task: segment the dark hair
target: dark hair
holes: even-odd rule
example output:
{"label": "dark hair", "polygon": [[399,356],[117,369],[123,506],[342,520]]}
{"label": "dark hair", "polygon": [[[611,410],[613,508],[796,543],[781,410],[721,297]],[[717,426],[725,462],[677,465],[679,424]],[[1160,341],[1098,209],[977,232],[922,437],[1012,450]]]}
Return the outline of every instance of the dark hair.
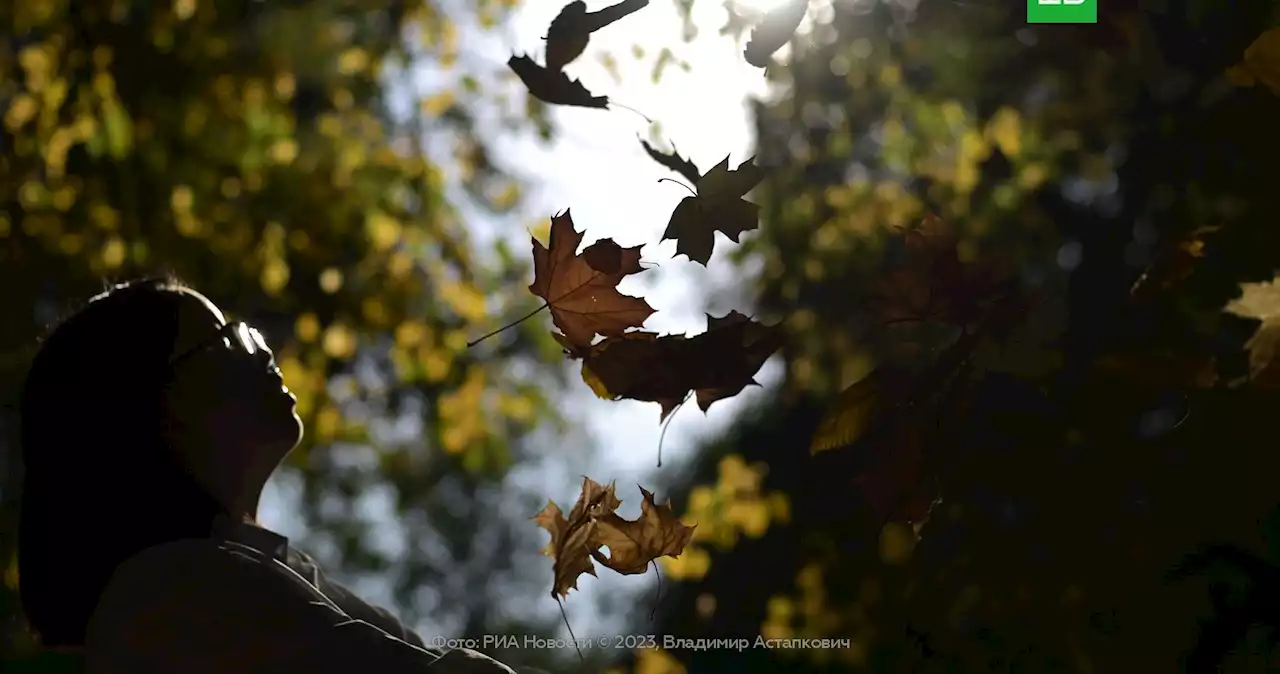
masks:
{"label": "dark hair", "polygon": [[142,550],[175,539],[206,536],[221,507],[195,480],[163,440],[163,393],[171,377],[170,356],[177,335],[182,284],[172,277],[154,277],[114,286],[62,321],[43,341],[26,376],[20,404],[21,443],[24,469],[18,543],[20,596],[30,624],[46,647],[83,646],[86,626],[115,567]]}

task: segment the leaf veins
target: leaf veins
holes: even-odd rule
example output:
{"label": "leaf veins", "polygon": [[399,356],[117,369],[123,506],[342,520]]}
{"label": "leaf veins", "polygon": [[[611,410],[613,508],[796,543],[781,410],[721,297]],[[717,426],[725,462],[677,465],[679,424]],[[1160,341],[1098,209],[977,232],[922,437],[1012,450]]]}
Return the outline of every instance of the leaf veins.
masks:
{"label": "leaf veins", "polygon": [[627,520],[612,512],[599,515],[594,532],[598,541],[610,550],[607,558],[597,550],[592,553],[593,559],[618,573],[627,575],[643,573],[651,562],[662,556],[678,557],[691,541],[695,527],[683,524],[673,512],[669,500],[660,506],[656,504],[652,493],[639,486],[642,496],[641,517],[634,521]]}
{"label": "leaf veins", "polygon": [[550,309],[553,321],[569,345],[580,348],[589,347],[597,334],[607,337],[622,335],[628,328],[639,327],[655,311],[644,299],[621,294],[616,287],[624,277],[644,271],[639,262],[641,246],[622,248],[610,239],[602,239],[576,254],[583,237],[575,228],[568,210],[562,214],[553,217],[547,246],[533,238],[534,280],[529,287],[530,292],[544,300]]}
{"label": "leaf veins", "polygon": [[[695,527],[683,524],[675,515],[669,502],[657,506],[651,492],[640,487],[643,500],[641,515],[637,520],[627,520],[614,512],[622,503],[616,498],[614,483],[604,486],[584,476],[581,494],[567,518],[552,500],[532,520],[552,536],[542,553],[554,560],[552,598],[566,597],[570,589],[577,589],[577,579],[583,574],[596,575],[592,559],[621,574],[641,574],[653,560],[663,556],[678,557],[691,540]],[[610,554],[606,557],[600,550],[607,546]]]}
{"label": "leaf veins", "polygon": [[621,503],[614,494],[614,484],[605,487],[584,476],[581,494],[567,518],[553,501],[549,501],[542,511],[532,518],[537,525],[550,533],[551,539],[541,552],[554,560],[552,598],[565,597],[570,589],[577,589],[577,579],[584,573],[596,575],[590,556],[602,546],[595,535],[596,516],[603,513],[612,513]]}

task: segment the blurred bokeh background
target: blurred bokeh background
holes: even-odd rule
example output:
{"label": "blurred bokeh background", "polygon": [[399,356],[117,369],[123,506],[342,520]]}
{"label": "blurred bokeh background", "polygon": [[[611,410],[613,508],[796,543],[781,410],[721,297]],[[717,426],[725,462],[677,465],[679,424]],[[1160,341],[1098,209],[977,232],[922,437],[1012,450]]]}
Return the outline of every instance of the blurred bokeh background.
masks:
{"label": "blurred bokeh background", "polygon": [[[102,0],[15,0],[0,7],[0,391],[0,568],[0,655],[55,666],[26,633],[16,595],[14,398],[41,329],[108,281],[170,268],[272,341],[308,432],[271,485],[260,516],[370,600],[396,609],[427,638],[500,635],[609,636],[848,639],[838,649],[585,650],[587,670],[664,674],[711,672],[1074,672],[1275,671],[1271,632],[1280,626],[1280,522],[1276,522],[1274,319],[1280,319],[1280,210],[1275,203],[1280,111],[1280,4],[1269,0],[1101,0],[1097,25],[1027,25],[1023,8],[994,0],[813,0],[796,38],[763,70],[741,58],[751,24],[780,1],[660,0],[594,35],[587,53],[567,69],[593,91],[640,111],[549,108],[530,97],[504,64],[511,53],[536,55],[560,0]],[[962,260],[996,254],[1011,263],[1016,285],[1038,297],[1000,343],[975,355],[960,398],[935,418],[920,478],[936,501],[927,522],[884,522],[860,462],[896,449],[885,433],[814,455],[810,437],[841,391],[876,369],[926,370],[957,334],[868,322],[858,299],[883,276],[895,233],[929,213],[954,224]],[[677,412],[663,439],[657,404],[597,399],[553,340],[545,314],[468,349],[468,341],[534,309],[528,236],[545,237],[551,214],[569,208],[585,237],[641,246],[652,269],[622,284],[657,309],[646,330],[694,334],[731,309],[784,325],[791,339],[750,390],[709,410]],[[550,597],[551,561],[538,553],[547,536],[528,520],[550,499],[568,509],[584,476],[617,483],[625,515],[638,513],[640,483],[699,526],[691,547],[646,576],[586,578],[561,607]],[[721,238],[708,268],[673,258],[675,243],[658,241],[684,191],[645,154],[638,138],[678,151],[703,169],[756,156],[768,177],[750,198],[762,206],[761,228],[736,246]],[[505,649],[488,653],[510,663],[579,671],[573,650]]]}

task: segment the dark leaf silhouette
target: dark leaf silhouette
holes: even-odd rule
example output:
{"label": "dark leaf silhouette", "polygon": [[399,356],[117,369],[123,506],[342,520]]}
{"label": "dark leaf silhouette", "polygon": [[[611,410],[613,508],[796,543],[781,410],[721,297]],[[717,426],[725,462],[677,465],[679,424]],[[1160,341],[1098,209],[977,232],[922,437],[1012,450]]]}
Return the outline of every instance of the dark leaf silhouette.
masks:
{"label": "dark leaf silhouette", "polygon": [[696,181],[697,194],[683,199],[673,212],[662,238],[677,240],[677,255],[683,254],[705,266],[710,259],[714,246],[714,235],[717,230],[736,243],[743,232],[758,228],[759,207],[741,198],[763,179],[763,173],[754,163],[754,158],[747,160],[735,170],[729,170],[727,157]]}
{"label": "dark leaf silhouette", "polygon": [[645,151],[649,157],[662,166],[679,174],[692,184],[697,184],[701,177],[701,173],[693,162],[679,155],[673,146],[672,153],[665,153],[655,148],[647,142],[642,139],[640,141]]}
{"label": "dark leaf silhouette", "polygon": [[623,295],[616,288],[623,277],[643,271],[639,264],[640,246],[623,249],[610,239],[599,240],[580,254],[575,254],[584,237],[574,227],[569,211],[552,218],[549,244],[545,246],[535,238],[532,240],[535,278],[528,290],[545,300],[555,324],[562,332],[567,343],[579,347],[588,347],[596,335],[613,336],[621,335],[626,329],[640,326],[655,311],[644,299]]}
{"label": "dark leaf silhouette", "polygon": [[595,12],[587,12],[586,5],[582,0],[576,0],[566,5],[551,23],[545,36],[546,66],[548,70],[558,71],[583,53],[588,44],[591,33],[607,26],[649,5],[649,0],[625,0]]}
{"label": "dark leaf silhouette", "polygon": [[707,316],[708,326],[704,333],[691,337],[680,335],[661,336],[647,332],[632,332],[603,340],[582,353],[584,378],[598,394],[606,398],[635,400],[660,403],[662,421],[690,394],[694,393],[699,406],[705,413],[714,402],[735,396],[748,386],[756,384],[754,376],[767,359],[783,344],[779,327],[761,324],[734,310],[723,317]]}
{"label": "dark leaf silhouette", "polygon": [[790,0],[768,12],[762,20],[754,29],[744,51],[744,56],[749,64],[762,68],[768,64],[770,57],[790,40],[805,16],[808,6],[808,0]]}
{"label": "dark leaf silhouette", "polygon": [[564,73],[541,66],[527,56],[513,56],[508,61],[508,65],[517,75],[525,85],[531,95],[549,104],[604,109],[608,107],[609,102],[607,96],[595,96],[577,80],[570,80]]}

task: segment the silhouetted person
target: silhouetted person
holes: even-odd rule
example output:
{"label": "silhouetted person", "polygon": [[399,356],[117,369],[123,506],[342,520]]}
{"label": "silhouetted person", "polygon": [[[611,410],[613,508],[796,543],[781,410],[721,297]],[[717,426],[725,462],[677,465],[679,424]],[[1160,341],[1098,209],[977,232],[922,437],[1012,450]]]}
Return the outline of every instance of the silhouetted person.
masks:
{"label": "silhouetted person", "polygon": [[464,672],[508,674],[513,670],[475,651],[432,649],[384,609],[373,607],[323,576],[309,557],[291,548],[285,538],[254,524],[260,494],[269,476],[300,440],[303,428],[270,350],[256,330],[243,323],[228,323],[220,309],[200,294],[170,279],[147,280],[112,287],[60,324],[43,342],[26,379],[21,408],[23,456],[26,468],[19,535],[20,593],[28,618],[46,648],[83,649],[87,674],[357,673]]}

